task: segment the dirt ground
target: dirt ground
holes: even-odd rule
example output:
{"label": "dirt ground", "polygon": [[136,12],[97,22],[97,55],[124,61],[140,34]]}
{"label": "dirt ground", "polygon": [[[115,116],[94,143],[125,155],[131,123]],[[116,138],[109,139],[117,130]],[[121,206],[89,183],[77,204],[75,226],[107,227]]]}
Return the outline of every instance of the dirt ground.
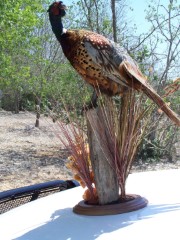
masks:
{"label": "dirt ground", "polygon": [[67,151],[63,149],[60,141],[55,134],[54,129],[58,126],[43,116],[40,121],[40,128],[35,128],[34,126],[36,117],[35,114],[27,112],[21,112],[18,114],[13,114],[10,112],[0,111],[0,191],[23,186],[58,179],[71,179],[72,175],[65,166],[66,161],[68,155]]}
{"label": "dirt ground", "polygon": [[[0,110],[0,191],[1,191],[42,182],[59,179],[72,179],[73,177],[71,172],[67,169],[65,165],[67,161],[68,153],[65,149],[64,150],[59,139],[55,134],[58,130],[58,125],[47,118],[41,116],[40,123],[40,128],[35,128],[34,126],[36,117],[35,114],[27,112],[21,112],[17,114]],[[142,171],[175,168],[180,168],[180,160],[178,160],[173,163],[166,161],[162,161],[157,163],[151,164],[144,163],[133,166],[132,171]]]}

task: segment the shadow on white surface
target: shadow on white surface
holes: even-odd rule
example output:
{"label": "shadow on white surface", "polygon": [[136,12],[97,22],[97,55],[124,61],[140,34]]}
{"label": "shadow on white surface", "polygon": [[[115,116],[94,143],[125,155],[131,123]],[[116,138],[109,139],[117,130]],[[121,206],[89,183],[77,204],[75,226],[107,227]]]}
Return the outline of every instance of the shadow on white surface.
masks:
{"label": "shadow on white surface", "polygon": [[[67,208],[54,212],[51,217],[50,221],[42,223],[42,225],[36,228],[25,233],[21,236],[13,239],[14,240],[85,240],[83,239],[90,240],[99,239],[97,238],[104,234],[107,234],[107,239],[111,239],[109,234],[118,230],[119,237],[121,237],[120,232],[122,228],[129,227],[137,223],[141,224],[145,221],[153,218],[157,216],[163,218],[168,216],[163,215],[175,211],[180,211],[180,203],[175,204],[165,204],[149,205],[145,208],[140,210],[129,213],[117,215],[105,216],[95,216],[97,217],[89,216],[83,216],[75,214],[72,214],[72,208]],[[166,220],[171,222],[171,218]],[[163,224],[160,221],[159,224]],[[132,232],[132,238],[133,236],[133,230]],[[131,228],[128,229],[131,230]]]}

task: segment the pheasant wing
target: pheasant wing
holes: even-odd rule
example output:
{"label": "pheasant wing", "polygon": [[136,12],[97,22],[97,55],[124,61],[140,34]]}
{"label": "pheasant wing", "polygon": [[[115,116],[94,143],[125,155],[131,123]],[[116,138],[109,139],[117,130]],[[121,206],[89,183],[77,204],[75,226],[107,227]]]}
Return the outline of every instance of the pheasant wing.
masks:
{"label": "pheasant wing", "polygon": [[94,63],[101,67],[103,74],[113,81],[114,81],[124,86],[130,87],[134,89],[143,91],[146,95],[158,105],[166,114],[169,118],[179,126],[180,126],[180,121],[177,115],[168,107],[164,101],[156,92],[147,82],[146,77],[142,74],[134,60],[129,56],[125,49],[121,47],[117,44],[113,42],[98,34],[92,34],[87,37],[84,40],[85,47],[89,55],[93,59]]}
{"label": "pheasant wing", "polygon": [[[137,75],[139,74],[140,76],[144,78],[144,82],[146,82],[146,80],[138,68],[137,64],[135,62],[129,55],[126,50],[115,43],[98,34],[93,33],[88,36],[84,38],[84,44],[87,51],[89,55],[92,59],[94,63],[100,67],[101,67],[103,75],[116,82],[121,85],[128,87],[132,87],[138,90],[138,86],[136,86],[141,84],[139,84],[134,82],[133,83],[131,78],[125,74],[124,70],[120,68],[120,65],[123,65],[124,61],[128,62],[128,63]],[[133,84],[134,86],[131,85]]]}

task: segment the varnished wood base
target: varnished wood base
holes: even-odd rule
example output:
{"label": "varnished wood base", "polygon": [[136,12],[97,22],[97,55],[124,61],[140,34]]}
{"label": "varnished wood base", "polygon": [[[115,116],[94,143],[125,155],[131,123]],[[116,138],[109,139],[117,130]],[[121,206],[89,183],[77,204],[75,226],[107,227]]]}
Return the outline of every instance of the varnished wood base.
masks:
{"label": "varnished wood base", "polygon": [[148,202],[146,199],[138,195],[132,194],[131,194],[127,196],[130,197],[130,200],[118,203],[105,205],[93,205],[87,204],[83,201],[81,201],[73,208],[73,212],[82,215],[96,216],[111,215],[120,214],[129,212],[133,211],[138,210],[147,206]]}

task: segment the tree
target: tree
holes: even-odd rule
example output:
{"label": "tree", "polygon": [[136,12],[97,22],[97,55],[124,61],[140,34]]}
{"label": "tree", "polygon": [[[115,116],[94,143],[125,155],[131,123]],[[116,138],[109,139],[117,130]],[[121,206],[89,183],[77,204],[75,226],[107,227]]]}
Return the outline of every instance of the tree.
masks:
{"label": "tree", "polygon": [[[134,55],[140,63],[144,64],[144,61],[146,61],[148,68],[147,74],[150,68],[151,75],[150,73],[151,80],[155,80],[159,91],[163,89],[169,81],[177,77],[179,73],[178,71],[180,64],[180,39],[179,41],[180,30],[179,19],[180,15],[179,10],[179,6],[176,0],[169,0],[169,4],[166,4],[162,1],[155,0],[150,3],[146,12],[146,18],[150,25],[151,26],[147,33],[142,34],[139,36],[134,37],[134,41],[130,42],[133,44],[129,47],[129,51],[134,52]],[[139,55],[142,54],[139,59]]]}
{"label": "tree", "polygon": [[[153,5],[149,5],[149,10],[147,16],[148,21],[152,24],[152,29],[156,29],[152,35],[151,42],[153,41],[156,47],[153,52],[152,60],[156,62],[158,61],[160,66],[159,69],[159,76],[160,74],[159,83],[160,87],[165,87],[168,81],[169,80],[174,78],[178,76],[179,72],[178,70],[180,66],[180,38],[179,40],[180,32],[180,28],[179,21],[180,17],[179,6],[176,0],[169,0],[168,6],[159,2],[158,6]],[[157,50],[161,48],[161,52]]]}
{"label": "tree", "polygon": [[[180,33],[179,16],[180,16],[178,4],[176,0],[169,0],[169,4],[166,4],[162,1],[152,1],[147,10],[147,19],[151,25],[149,32],[136,38],[138,40],[131,49],[134,51],[134,55],[148,77],[148,79],[152,81],[161,95],[164,95],[164,88],[172,83],[179,76],[180,54],[180,42],[179,37]],[[146,137],[142,147],[144,153],[149,155],[148,157],[159,157],[166,156],[170,159],[174,159],[174,145],[178,140],[178,134],[177,128],[172,125],[165,117],[158,118],[161,116],[155,110],[152,119],[154,125],[151,130],[151,134]],[[166,101],[171,102],[171,106],[178,114],[180,103],[178,93],[173,94],[173,95],[166,97]],[[143,155],[144,158],[148,156]]]}
{"label": "tree", "polygon": [[112,21],[113,35],[114,42],[117,42],[117,28],[116,24],[117,24],[116,18],[115,3],[116,1],[115,0],[111,0],[111,4],[112,16]]}
{"label": "tree", "polygon": [[75,6],[74,4],[73,9],[79,8],[78,9],[77,11],[81,13],[79,19],[79,16],[76,17],[76,23],[77,23],[76,27],[88,29],[92,31],[106,35],[109,34],[109,26],[110,20],[109,16],[108,9],[109,4],[106,2],[102,0],[99,1],[95,0],[79,0],[77,6]]}
{"label": "tree", "polygon": [[19,96],[23,88],[26,86],[27,80],[30,76],[30,69],[26,62],[31,50],[31,47],[36,44],[36,37],[31,35],[34,28],[39,22],[39,16],[42,11],[42,6],[41,1],[36,0],[36,1],[25,0],[25,1],[20,0],[12,1],[7,0],[3,0],[0,4],[0,21],[1,23],[0,28],[1,32],[0,41],[0,63],[1,67],[0,80],[0,87],[3,91],[10,96],[14,97],[15,102],[15,106],[14,108],[15,112],[18,112],[18,108]]}

